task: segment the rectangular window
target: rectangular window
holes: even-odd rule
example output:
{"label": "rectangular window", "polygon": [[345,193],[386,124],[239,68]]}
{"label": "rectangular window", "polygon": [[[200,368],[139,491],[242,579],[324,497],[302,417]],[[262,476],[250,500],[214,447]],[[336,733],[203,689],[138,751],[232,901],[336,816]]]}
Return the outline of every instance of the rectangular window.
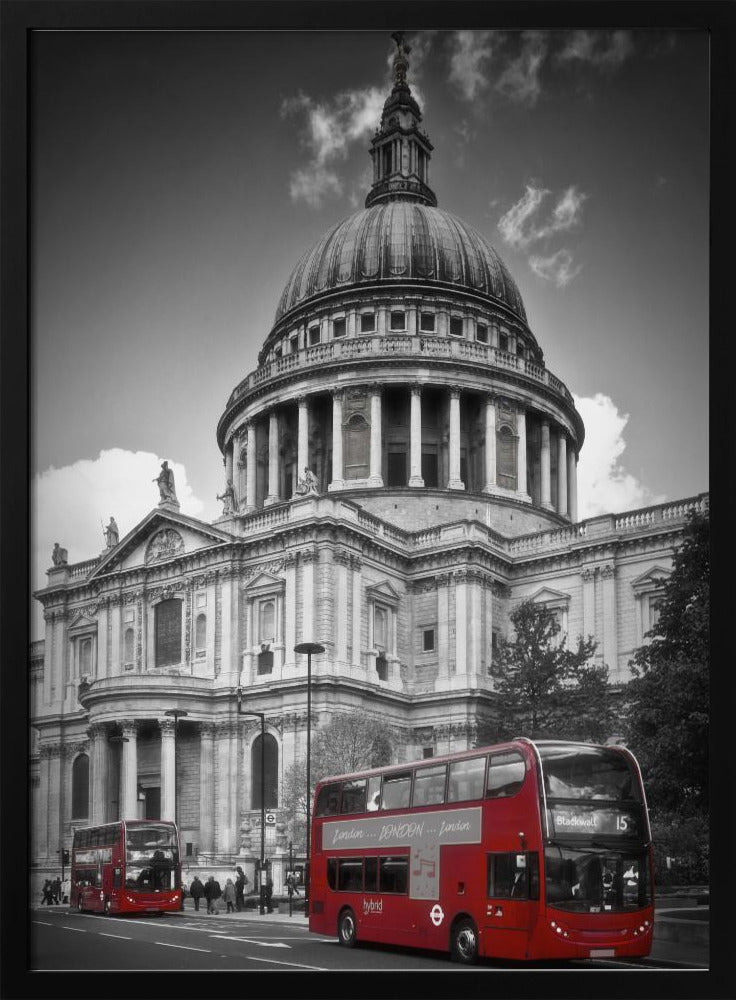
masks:
{"label": "rectangular window", "polygon": [[364,860],[364,891],[369,892],[378,892],[378,857],[366,857]]}
{"label": "rectangular window", "polygon": [[372,312],[368,313],[362,313],[360,317],[360,325],[361,333],[370,333],[375,331],[375,314]]}
{"label": "rectangular window", "polygon": [[156,664],[158,667],[181,663],[181,655],[182,601],[177,599],[169,599],[162,602],[155,607],[155,636]]}
{"label": "rectangular window", "polygon": [[398,856],[380,857],[380,866],[379,883],[381,892],[406,894],[408,890],[408,858]]}
{"label": "rectangular window", "polygon": [[388,630],[388,613],[386,609],[377,605],[374,609],[374,647],[384,650],[387,646]]}
{"label": "rectangular window", "polygon": [[298,352],[298,335],[295,335],[290,338],[289,342],[290,346],[290,353],[294,354]]}
{"label": "rectangular window", "polygon": [[505,753],[493,754],[490,759],[486,789],[486,797],[495,798],[506,797],[516,794],[522,787],[526,771],[524,759],[516,751],[510,751]]}
{"label": "rectangular window", "polygon": [[328,858],[327,863],[327,879],[328,885],[331,890],[335,891],[337,887],[337,858]]}
{"label": "rectangular window", "polygon": [[345,781],[343,785],[340,811],[343,813],[357,813],[365,811],[366,797],[366,779],[357,779],[355,780]]}
{"label": "rectangular window", "polygon": [[420,319],[420,327],[421,331],[431,333],[435,332],[435,314],[422,311]]}
{"label": "rectangular window", "polygon": [[191,842],[186,842],[186,856],[188,857],[192,857],[193,855],[193,843]]}
{"label": "rectangular window", "polygon": [[482,798],[486,761],[485,757],[459,760],[451,764],[447,798],[447,802],[464,801]]}
{"label": "rectangular window", "polygon": [[539,875],[538,856],[536,852],[510,853],[496,853],[488,855],[487,874],[487,894],[491,898],[539,899]]}
{"label": "rectangular window", "polygon": [[346,332],[346,321],[344,317],[340,319],[335,319],[333,323],[333,335],[336,339],[344,336]]}
{"label": "rectangular window", "polygon": [[403,772],[384,776],[381,809],[386,810],[409,807],[411,795],[411,772]]}
{"label": "rectangular window", "polygon": [[405,315],[404,311],[392,311],[390,314],[390,329],[393,331],[401,331],[405,330]]}
{"label": "rectangular window", "polygon": [[313,346],[320,343],[321,336],[320,335],[320,326],[313,326],[309,328],[308,335],[309,345]]}
{"label": "rectangular window", "polygon": [[414,774],[413,806],[424,806],[444,803],[445,798],[445,789],[447,766],[444,764],[418,768]]}
{"label": "rectangular window", "polygon": [[463,319],[459,317],[450,317],[450,327],[449,331],[451,336],[462,337],[463,335]]}
{"label": "rectangular window", "polygon": [[341,785],[337,783],[323,786],[320,790],[316,803],[315,810],[315,816],[328,816],[337,815],[338,809]]}
{"label": "rectangular window", "polygon": [[424,481],[425,487],[437,487],[439,482],[438,475],[438,457],[436,452],[422,451],[421,460],[422,477]]}
{"label": "rectangular window", "polygon": [[509,339],[507,334],[501,333],[499,336],[499,349],[503,352],[508,352],[509,346]]}
{"label": "rectangular window", "polygon": [[422,750],[422,755],[423,759],[426,759],[434,757],[434,748],[430,746],[431,747],[424,747]]}
{"label": "rectangular window", "polygon": [[387,458],[387,487],[399,487],[406,486],[408,481],[407,472],[407,453],[403,451],[389,451]]}
{"label": "rectangular window", "polygon": [[483,324],[477,324],[476,329],[476,341],[486,344],[488,343],[488,329],[487,325]]}
{"label": "rectangular window", "polygon": [[422,635],[422,652],[430,652],[435,650],[435,631],[432,627],[431,629],[424,629]]}
{"label": "rectangular window", "polygon": [[347,891],[358,892],[362,891],[363,881],[363,864],[362,859],[343,858],[338,861],[338,891]]}
{"label": "rectangular window", "polygon": [[366,811],[376,811],[380,808],[381,794],[381,778],[379,774],[368,778]]}

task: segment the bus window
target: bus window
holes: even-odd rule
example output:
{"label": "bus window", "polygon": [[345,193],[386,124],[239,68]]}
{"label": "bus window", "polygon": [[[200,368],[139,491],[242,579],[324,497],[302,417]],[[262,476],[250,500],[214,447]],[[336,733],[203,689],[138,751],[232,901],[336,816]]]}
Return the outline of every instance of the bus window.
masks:
{"label": "bus window", "polygon": [[408,893],[408,857],[389,856],[380,858],[380,892]]}
{"label": "bus window", "polygon": [[539,899],[539,869],[538,856],[536,852],[523,853],[505,852],[488,855],[488,882],[487,893],[490,898]]}
{"label": "bus window", "polygon": [[384,775],[382,801],[381,808],[385,810],[408,807],[410,803],[411,791],[411,772],[403,772],[399,774]]}
{"label": "bus window", "polygon": [[483,784],[485,773],[485,757],[462,759],[451,763],[448,788],[447,801],[449,802],[479,799],[483,797]]}
{"label": "bus window", "polygon": [[376,811],[380,808],[381,796],[381,779],[380,775],[376,775],[368,779],[366,811]]}
{"label": "bus window", "polygon": [[525,775],[525,764],[521,755],[514,751],[505,753],[495,754],[490,757],[486,791],[486,797],[491,798],[507,797],[516,794],[522,787]]}
{"label": "bus window", "polygon": [[362,859],[340,859],[338,863],[338,889],[342,891],[353,891],[358,892],[362,891],[363,882]]}
{"label": "bus window", "polygon": [[369,892],[378,892],[378,857],[366,857],[364,863],[364,891]]}
{"label": "bus window", "polygon": [[326,785],[321,788],[318,795],[315,810],[315,816],[323,816],[336,815],[338,810],[340,791],[340,782],[334,784]]}
{"label": "bus window", "polygon": [[366,779],[355,779],[357,780],[347,781],[343,784],[340,811],[342,813],[356,813],[365,811],[366,799]]}
{"label": "bus window", "polygon": [[557,745],[546,746],[542,744],[539,748],[542,760],[545,786],[548,797],[553,798],[641,802],[640,793],[629,759],[618,751],[606,748],[591,747],[586,748]]}
{"label": "bus window", "polygon": [[327,861],[327,880],[329,888],[334,891],[337,887],[337,858],[329,858]]}
{"label": "bus window", "polygon": [[445,793],[445,787],[447,768],[446,764],[417,768],[414,778],[413,807],[444,803]]}

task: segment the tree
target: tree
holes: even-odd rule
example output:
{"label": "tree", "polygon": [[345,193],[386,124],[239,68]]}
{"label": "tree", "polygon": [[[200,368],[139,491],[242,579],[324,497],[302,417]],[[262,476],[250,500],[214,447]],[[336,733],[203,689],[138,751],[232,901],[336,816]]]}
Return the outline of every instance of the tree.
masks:
{"label": "tree", "polygon": [[[393,750],[393,740],[390,728],[384,723],[357,711],[336,716],[314,736],[311,747],[310,790],[311,802],[317,782],[328,776],[362,770],[390,763]],[[287,822],[292,840],[295,844],[306,845],[306,760],[301,760],[290,768],[284,777],[283,804],[290,818]]]}
{"label": "tree", "polygon": [[645,637],[649,641],[636,651],[631,666],[634,677],[627,686],[626,734],[628,744],[639,760],[644,776],[649,804],[654,812],[672,812],[680,817],[706,815],[708,807],[709,646],[710,604],[710,526],[708,513],[691,512],[681,544],[674,553],[672,574],[665,584],[659,619]]}
{"label": "tree", "polygon": [[607,667],[588,664],[598,645],[592,638],[578,638],[576,650],[568,650],[566,636],[560,637],[561,626],[553,612],[531,600],[524,600],[510,614],[515,638],[502,641],[490,669],[499,696],[501,715],[495,736],[504,738],[522,734],[531,738],[560,738],[595,741],[601,741],[610,736],[613,719]]}

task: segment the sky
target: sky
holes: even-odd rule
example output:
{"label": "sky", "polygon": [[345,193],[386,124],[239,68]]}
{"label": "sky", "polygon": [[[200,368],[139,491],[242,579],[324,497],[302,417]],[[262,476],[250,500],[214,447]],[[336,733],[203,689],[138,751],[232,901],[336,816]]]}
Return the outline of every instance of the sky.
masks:
{"label": "sky", "polygon": [[[159,502],[155,479],[163,458],[173,467],[182,512],[209,521],[218,516],[225,474],[214,431],[232,388],[255,366],[284,285],[301,254],[336,222],[362,207],[371,177],[368,146],[390,88],[394,44],[385,32],[74,32],[36,34],[32,81],[31,330],[32,586],[42,587],[55,540],[68,549],[71,563],[94,557],[103,549],[102,526],[114,515],[123,537]],[[708,40],[705,32],[612,31],[441,31],[410,34],[409,83],[423,110],[423,124],[434,146],[429,178],[440,206],[475,226],[501,254],[520,288],[528,319],[549,368],[572,391],[587,430],[578,468],[580,518],[692,496],[708,489]],[[32,638],[43,637],[43,622],[34,612]]]}

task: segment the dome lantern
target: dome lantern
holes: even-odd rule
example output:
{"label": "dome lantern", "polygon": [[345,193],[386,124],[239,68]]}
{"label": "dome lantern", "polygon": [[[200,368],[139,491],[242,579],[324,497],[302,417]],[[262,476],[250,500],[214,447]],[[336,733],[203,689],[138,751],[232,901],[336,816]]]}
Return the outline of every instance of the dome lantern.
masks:
{"label": "dome lantern", "polygon": [[398,48],[394,60],[394,86],[384,105],[380,125],[372,141],[370,153],[373,164],[373,183],[365,202],[366,209],[379,202],[402,200],[437,206],[437,199],[428,182],[432,146],[426,134],[420,131],[421,111],[406,81],[410,48],[406,43],[402,32],[395,32],[392,36]]}

